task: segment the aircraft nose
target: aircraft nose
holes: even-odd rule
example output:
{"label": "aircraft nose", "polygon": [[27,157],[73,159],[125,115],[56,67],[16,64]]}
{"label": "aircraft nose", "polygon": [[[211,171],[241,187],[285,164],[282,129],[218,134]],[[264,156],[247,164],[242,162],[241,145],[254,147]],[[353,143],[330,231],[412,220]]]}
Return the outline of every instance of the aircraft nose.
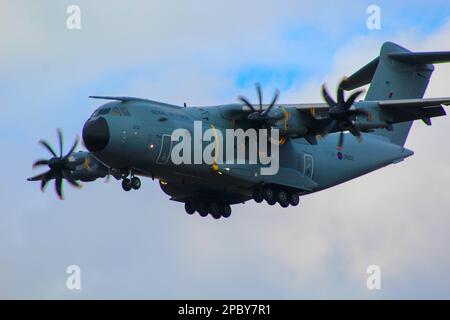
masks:
{"label": "aircraft nose", "polygon": [[110,138],[110,134],[108,124],[104,117],[99,117],[98,119],[92,120],[87,121],[84,125],[82,135],[84,143],[87,149],[92,152],[98,152],[102,150],[106,147],[108,143]]}

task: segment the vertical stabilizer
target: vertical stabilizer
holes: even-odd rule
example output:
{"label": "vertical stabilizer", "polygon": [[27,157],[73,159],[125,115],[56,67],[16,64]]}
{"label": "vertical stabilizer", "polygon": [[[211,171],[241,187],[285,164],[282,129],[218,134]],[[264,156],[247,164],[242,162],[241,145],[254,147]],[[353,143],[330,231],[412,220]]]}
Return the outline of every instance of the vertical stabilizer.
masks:
{"label": "vertical stabilizer", "polygon": [[[432,64],[426,63],[434,58],[430,54],[428,59],[424,58],[420,59],[420,53],[416,54],[396,44],[389,42],[385,42],[381,48],[377,66],[374,74],[367,94],[365,100],[373,101],[376,100],[405,99],[422,98],[425,92],[434,68]],[[412,121],[394,124],[391,131],[384,129],[378,129],[373,133],[388,137],[394,143],[400,145],[404,145],[410,129],[412,125]]]}

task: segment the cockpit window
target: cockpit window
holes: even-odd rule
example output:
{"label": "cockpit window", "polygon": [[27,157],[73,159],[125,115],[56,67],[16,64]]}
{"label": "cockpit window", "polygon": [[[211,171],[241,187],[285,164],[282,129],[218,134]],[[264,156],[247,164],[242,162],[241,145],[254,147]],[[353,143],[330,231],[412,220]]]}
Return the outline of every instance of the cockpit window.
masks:
{"label": "cockpit window", "polygon": [[112,109],[111,115],[116,116],[121,116],[121,114],[119,108],[115,107]]}
{"label": "cockpit window", "polygon": [[120,106],[120,110],[123,116],[130,116],[130,114],[127,107],[122,106],[121,108]]}
{"label": "cockpit window", "polygon": [[127,107],[121,106],[120,107],[116,107],[110,108],[111,107],[106,108],[98,109],[93,113],[91,117],[93,118],[99,116],[103,116],[109,114],[111,111],[111,115],[114,116],[130,116],[130,114]]}
{"label": "cockpit window", "polygon": [[103,108],[105,109],[101,109],[98,114],[101,115],[105,115],[109,113],[111,109],[109,108]]}

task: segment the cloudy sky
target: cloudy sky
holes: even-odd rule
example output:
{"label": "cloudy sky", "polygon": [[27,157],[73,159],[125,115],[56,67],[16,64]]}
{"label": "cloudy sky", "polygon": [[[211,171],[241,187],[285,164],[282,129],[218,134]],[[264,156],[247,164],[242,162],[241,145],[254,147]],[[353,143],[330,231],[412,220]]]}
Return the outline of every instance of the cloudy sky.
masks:
{"label": "cloudy sky", "polygon": [[[433,128],[416,122],[406,145],[416,153],[405,161],[331,189],[303,198],[299,207],[285,209],[252,203],[234,206],[232,218],[217,220],[186,215],[182,205],[169,201],[156,182],[145,180],[139,192],[124,193],[117,181],[86,183],[81,191],[66,187],[66,200],[59,202],[51,186],[42,194],[37,183],[28,183],[25,178],[35,174],[30,167],[34,160],[48,155],[36,142],[43,137],[56,144],[55,128],[63,128],[67,147],[80,132],[84,122],[99,102],[88,99],[88,95],[132,95],[179,104],[204,105],[234,102],[238,94],[254,95],[253,82],[260,81],[268,93],[279,87],[283,102],[320,102],[319,86],[325,81],[332,89],[343,75],[348,75],[377,55],[380,45],[389,39],[413,50],[450,50],[450,3],[446,1],[295,1],[42,1],[0,0],[0,136],[2,177],[0,184],[0,298],[399,298],[450,298],[450,199],[449,194],[450,164],[450,120],[446,117],[433,120]],[[438,64],[426,94],[430,97],[450,96],[450,67]],[[382,290],[371,291],[366,288],[366,268],[374,263],[382,269]],[[82,289],[74,292],[66,288],[66,268],[70,265],[80,265]],[[66,9],[71,3],[81,7],[81,30],[68,30]],[[372,3],[381,8],[381,30],[368,30],[366,9]]]}

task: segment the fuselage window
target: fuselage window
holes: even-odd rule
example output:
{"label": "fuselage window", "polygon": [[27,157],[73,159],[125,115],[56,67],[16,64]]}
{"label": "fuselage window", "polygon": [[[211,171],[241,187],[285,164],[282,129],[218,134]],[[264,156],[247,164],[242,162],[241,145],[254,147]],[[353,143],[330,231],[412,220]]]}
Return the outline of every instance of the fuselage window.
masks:
{"label": "fuselage window", "polygon": [[121,116],[121,112],[120,112],[119,108],[115,107],[112,109],[111,115],[116,116]]}

